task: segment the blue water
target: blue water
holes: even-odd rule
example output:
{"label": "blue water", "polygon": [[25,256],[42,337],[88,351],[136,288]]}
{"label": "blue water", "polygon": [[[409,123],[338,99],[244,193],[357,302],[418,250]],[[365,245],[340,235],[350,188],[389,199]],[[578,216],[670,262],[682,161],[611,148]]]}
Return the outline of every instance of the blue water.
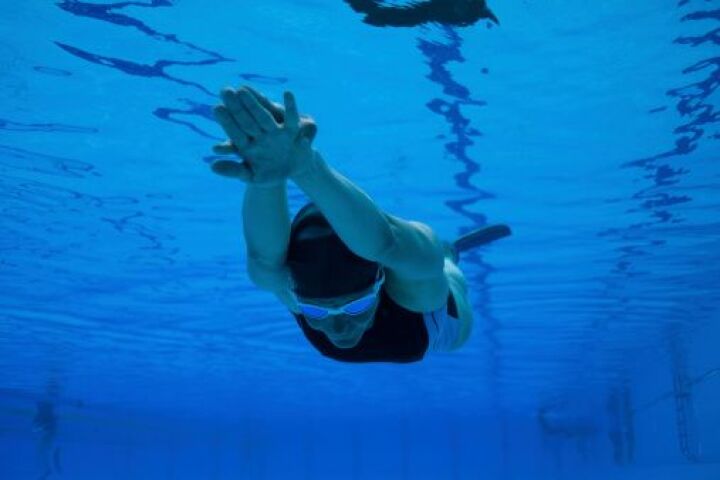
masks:
{"label": "blue water", "polygon": [[[717,0],[565,2],[553,1],[491,2],[501,26],[481,21],[467,28],[433,24],[411,28],[379,28],[367,24],[341,0],[240,2],[150,0],[110,4],[74,1],[3,2],[0,11],[0,479],[534,479],[720,479],[720,69],[720,4]],[[306,341],[291,315],[271,294],[257,289],[246,275],[241,212],[244,184],[213,175],[211,146],[225,137],[210,113],[221,87],[250,84],[277,102],[288,89],[320,128],[315,144],[329,163],[370,195],[384,211],[428,224],[447,240],[486,223],[509,223],[514,236],[464,256],[460,265],[469,282],[475,321],[472,337],[460,351],[430,355],[416,364],[344,364],[324,358]],[[292,182],[287,193],[292,214],[308,200]]]}

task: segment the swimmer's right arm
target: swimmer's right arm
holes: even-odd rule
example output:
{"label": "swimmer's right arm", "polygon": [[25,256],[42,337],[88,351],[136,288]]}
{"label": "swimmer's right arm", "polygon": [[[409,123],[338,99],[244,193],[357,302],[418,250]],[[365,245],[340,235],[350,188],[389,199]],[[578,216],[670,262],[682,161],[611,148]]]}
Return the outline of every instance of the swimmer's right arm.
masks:
{"label": "swimmer's right arm", "polygon": [[248,260],[252,260],[269,268],[277,269],[284,264],[289,241],[290,229],[290,220],[287,202],[287,190],[285,184],[268,187],[258,187],[248,183],[242,208],[243,230],[246,243],[246,251]]}
{"label": "swimmer's right arm", "polygon": [[[273,292],[291,310],[298,311],[294,298],[289,289],[290,275],[285,262],[290,230],[290,220],[287,203],[287,174],[283,175],[282,166],[274,163],[272,157],[274,153],[272,142],[264,147],[257,147],[263,136],[261,125],[274,131],[275,136],[286,134],[295,135],[299,133],[307,144],[311,143],[317,129],[313,120],[307,116],[300,116],[292,103],[292,110],[288,113],[282,106],[273,103],[251,88],[247,87],[241,92],[228,89],[223,90],[224,105],[216,107],[215,112],[218,120],[230,139],[214,147],[215,154],[238,154],[243,161],[221,160],[212,163],[213,171],[227,177],[240,179],[247,184],[243,206],[243,227],[247,248],[247,268],[250,279],[259,287]],[[252,116],[246,107],[237,108],[242,96],[248,101],[248,93],[256,102],[251,106]],[[274,119],[267,118],[269,113]]]}
{"label": "swimmer's right arm", "polygon": [[269,187],[258,187],[248,183],[243,204],[243,229],[247,247],[246,253],[248,274],[252,282],[260,288],[273,292],[283,304],[293,311],[297,310],[294,299],[289,290],[289,272],[285,263],[290,231],[290,221],[287,202],[287,193],[285,184]]}

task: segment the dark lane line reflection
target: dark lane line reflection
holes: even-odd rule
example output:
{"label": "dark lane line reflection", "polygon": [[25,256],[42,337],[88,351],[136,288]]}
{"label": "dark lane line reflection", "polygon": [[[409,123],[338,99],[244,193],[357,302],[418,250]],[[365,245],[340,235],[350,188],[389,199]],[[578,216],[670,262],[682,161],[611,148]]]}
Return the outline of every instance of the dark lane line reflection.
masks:
{"label": "dark lane line reflection", "polygon": [[[425,103],[429,110],[444,119],[448,126],[450,133],[440,133],[436,138],[445,141],[444,146],[447,155],[457,160],[460,170],[454,177],[457,187],[468,195],[464,199],[444,201],[449,209],[468,220],[468,225],[461,228],[460,235],[487,224],[487,218],[481,211],[480,201],[495,198],[495,194],[473,185],[473,179],[481,173],[481,165],[469,155],[468,149],[475,144],[474,139],[483,135],[462,112],[462,108],[484,107],[488,102],[476,98],[467,86],[455,79],[448,66],[452,62],[466,62],[462,52],[463,39],[452,27],[440,26],[435,30],[442,34],[443,42],[419,38],[417,47],[426,59],[430,71],[426,78],[440,86],[445,97],[436,97]],[[483,363],[487,369],[485,382],[495,409],[498,413],[502,413],[502,346],[499,335],[502,326],[500,321],[494,314],[491,307],[492,301],[488,279],[494,268],[483,260],[482,253],[470,251],[463,256],[468,283],[472,284],[474,295],[473,309],[476,314],[475,322],[488,345],[487,351],[483,352]],[[503,418],[501,435],[505,441],[508,430]],[[487,74],[487,69],[479,68],[480,73]],[[508,444],[502,441],[503,448]]]}
{"label": "dark lane line reflection", "polygon": [[[138,19],[118,11],[128,7],[155,8],[172,7],[174,3],[169,0],[150,0],[146,2],[135,1],[100,4],[71,0],[66,0],[56,3],[58,7],[72,15],[96,20],[119,26],[132,28],[157,41],[172,43],[200,54],[204,57],[198,60],[184,61],[160,59],[150,64],[144,64],[131,59],[114,56],[103,56],[76,45],[55,41],[55,44],[66,52],[76,57],[92,63],[109,67],[128,75],[162,79],[197,89],[209,96],[214,97],[214,93],[201,84],[168,74],[167,69],[174,66],[205,66],[234,61],[220,54],[186,41],[180,40],[177,35],[159,32]],[[196,103],[191,109],[183,111],[169,107],[155,107],[153,114],[160,119],[189,127],[192,131],[205,137],[211,136],[188,120],[181,121],[172,118],[173,114],[195,115],[207,119],[211,106]]]}
{"label": "dark lane line reflection", "polygon": [[[637,290],[661,287],[674,290],[680,295],[676,303],[684,307],[678,312],[666,308],[657,318],[653,328],[664,332],[667,339],[662,349],[671,359],[675,390],[651,401],[632,407],[633,413],[661,401],[675,399],[676,419],[680,450],[692,462],[699,458],[699,439],[693,435],[697,420],[692,405],[692,373],[684,362],[689,345],[684,325],[694,325],[713,314],[713,299],[694,295],[694,291],[708,291],[715,288],[706,276],[708,266],[716,262],[710,250],[704,258],[708,265],[699,265],[693,256],[683,262],[692,268],[695,273],[674,281],[672,274],[664,276],[653,269],[655,260],[668,258],[668,232],[710,238],[717,237],[718,225],[710,223],[688,223],[674,207],[693,201],[693,196],[668,191],[669,187],[682,186],[682,181],[691,171],[692,162],[705,161],[709,159],[690,155],[697,151],[703,142],[720,138],[717,127],[720,115],[711,101],[720,83],[720,57],[714,56],[697,62],[683,69],[681,73],[695,79],[701,71],[706,77],[670,89],[666,92],[683,122],[672,130],[673,145],[665,151],[625,163],[620,167],[639,169],[643,183],[649,184],[629,197],[636,205],[625,212],[630,215],[644,213],[647,219],[622,228],[605,229],[597,235],[619,242],[615,267],[605,281],[608,296],[615,298],[618,308],[604,319],[599,319],[595,326],[599,335],[612,323],[619,325],[629,316],[637,316],[644,307]],[[692,48],[720,44],[720,29],[716,23],[703,33],[678,37],[672,43]],[[699,10],[684,15],[679,19],[691,28],[701,27],[699,20],[720,20],[720,10],[709,11]],[[650,115],[666,111],[666,105],[649,110]],[[694,2],[684,0],[677,5],[681,9]],[[706,2],[695,2],[706,6]],[[685,191],[693,186],[686,185]]]}

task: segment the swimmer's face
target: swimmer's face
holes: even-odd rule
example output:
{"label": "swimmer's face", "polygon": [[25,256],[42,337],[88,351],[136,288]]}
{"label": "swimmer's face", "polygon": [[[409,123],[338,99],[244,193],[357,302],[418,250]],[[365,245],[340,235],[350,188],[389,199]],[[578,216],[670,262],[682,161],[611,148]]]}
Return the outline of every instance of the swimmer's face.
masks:
{"label": "swimmer's face", "polygon": [[[329,315],[320,319],[305,318],[309,326],[314,329],[323,332],[334,345],[339,348],[351,348],[357,345],[366,331],[372,326],[379,301],[379,294],[372,307],[358,315],[339,314]],[[372,292],[372,290],[365,290],[356,294],[327,299],[302,299],[306,302],[321,306],[337,308]]]}

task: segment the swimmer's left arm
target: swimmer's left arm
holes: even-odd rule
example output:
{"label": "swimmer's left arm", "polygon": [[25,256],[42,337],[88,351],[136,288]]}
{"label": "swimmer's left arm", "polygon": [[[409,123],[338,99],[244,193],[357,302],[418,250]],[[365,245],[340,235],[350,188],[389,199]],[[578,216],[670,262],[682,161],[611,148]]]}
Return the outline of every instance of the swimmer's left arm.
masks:
{"label": "swimmer's left arm", "polygon": [[440,239],[430,227],[420,222],[407,220],[385,213],[391,228],[394,241],[390,247],[378,256],[377,261],[390,270],[397,276],[405,280],[425,280],[444,277],[444,248]]}
{"label": "swimmer's left arm", "polygon": [[325,161],[318,151],[314,150],[307,154],[301,163],[306,167],[301,175],[294,175],[290,178],[315,204],[329,222],[337,234],[354,254],[375,261],[380,252],[386,251],[394,242],[391,226],[387,218],[370,196]]}
{"label": "swimmer's left arm", "polygon": [[441,241],[429,226],[419,222],[408,221],[382,211],[366,193],[324,161],[320,153],[314,150],[314,155],[306,158],[304,162],[309,166],[304,174],[291,178],[315,203],[347,246],[356,254],[371,261],[375,261],[392,270],[396,277],[409,281],[414,280],[443,279],[444,249]]}

